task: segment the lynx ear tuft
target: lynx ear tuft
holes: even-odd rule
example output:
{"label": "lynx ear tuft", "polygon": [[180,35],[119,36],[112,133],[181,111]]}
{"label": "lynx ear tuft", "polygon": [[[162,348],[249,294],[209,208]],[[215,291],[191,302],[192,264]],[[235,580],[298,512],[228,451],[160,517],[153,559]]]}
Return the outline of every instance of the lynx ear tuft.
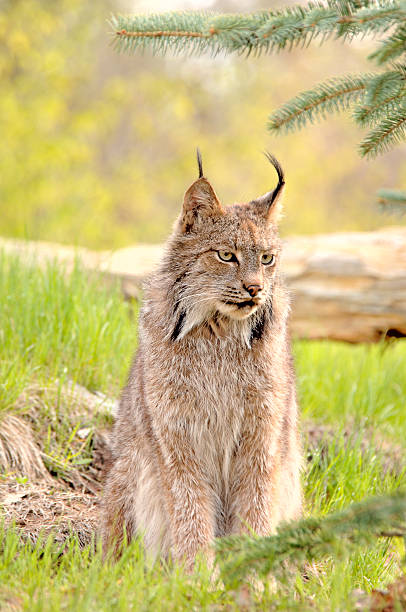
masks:
{"label": "lynx ear tuft", "polygon": [[276,171],[278,176],[278,183],[276,188],[253,201],[249,203],[256,211],[258,215],[266,218],[270,222],[277,222],[281,214],[282,209],[281,202],[285,184],[284,174],[281,166],[277,160],[269,153],[265,151],[265,155],[268,160],[272,164]]}
{"label": "lynx ear tuft", "polygon": [[184,197],[183,208],[180,220],[180,228],[183,233],[187,233],[197,229],[199,225],[205,218],[223,215],[223,210],[215,192],[208,180],[203,176],[202,161],[201,155],[199,149],[197,149],[197,157],[199,172],[199,177],[189,188],[186,192]]}
{"label": "lynx ear tuft", "polygon": [[203,178],[203,174],[202,159],[201,154],[199,148],[197,148],[196,151],[197,155],[197,159],[199,172],[199,178]]}

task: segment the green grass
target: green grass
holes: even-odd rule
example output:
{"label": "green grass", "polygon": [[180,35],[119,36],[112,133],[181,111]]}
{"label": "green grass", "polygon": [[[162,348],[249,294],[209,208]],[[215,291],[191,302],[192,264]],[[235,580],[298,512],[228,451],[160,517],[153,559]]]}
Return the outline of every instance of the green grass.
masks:
{"label": "green grass", "polygon": [[351,421],[357,430],[372,427],[380,434],[402,443],[406,440],[406,378],[405,374],[406,340],[370,345],[346,345],[336,342],[318,342],[304,341],[296,343],[295,350],[300,395],[303,417],[334,425],[338,429]]}
{"label": "green grass", "polygon": [[34,264],[25,267],[16,257],[6,257],[0,253],[0,335],[2,378],[0,409],[10,409],[21,390],[32,377],[42,380],[58,377],[68,377],[91,390],[97,389],[116,395],[124,379],[136,338],[136,327],[130,316],[131,312],[129,304],[123,301],[118,286],[111,289],[104,287],[97,276],[89,277],[77,264],[70,275],[64,275],[57,264],[49,264],[42,270]]}
{"label": "green grass", "polygon": [[[118,287],[106,287],[96,276],[90,278],[78,264],[69,276],[54,264],[41,269],[34,264],[25,266],[16,258],[0,255],[0,421],[12,412],[29,421],[39,439],[57,463],[78,465],[89,456],[89,447],[84,444],[72,455],[74,433],[83,423],[83,415],[72,414],[60,393],[66,380],[77,382],[91,390],[117,397],[125,378],[136,343],[136,308],[123,300]],[[301,341],[295,343],[299,395],[304,419],[326,427],[329,439],[312,451],[304,476],[307,515],[321,515],[340,509],[372,495],[394,491],[406,485],[405,472],[391,467],[390,456],[393,448],[404,457],[406,441],[405,378],[406,341],[368,346],[351,346],[338,343]],[[193,576],[186,577],[180,568],[146,566],[139,543],[133,542],[117,565],[103,564],[99,553],[90,548],[81,551],[73,535],[63,547],[50,539],[33,545],[23,539],[16,529],[4,528],[0,536],[0,608],[40,610],[237,610],[242,609],[242,595],[231,588],[211,584],[209,572],[203,563]],[[358,588],[368,591],[385,586],[400,574],[404,550],[400,542],[380,539],[373,547],[356,549],[348,559],[322,558],[304,581],[300,572],[288,576],[274,587],[252,595],[249,604],[252,608],[282,610],[350,610],[353,606],[351,593]],[[29,393],[36,394],[35,419]],[[52,384],[54,393],[43,392]],[[100,416],[89,417],[96,424]]]}
{"label": "green grass", "polygon": [[[42,446],[54,471],[65,472],[72,466],[88,460],[89,439],[79,445],[75,435],[75,429],[97,423],[104,415],[94,415],[89,423],[89,416],[72,409],[64,397],[64,384],[77,383],[92,391],[99,391],[116,398],[126,376],[132,352],[136,344],[136,307],[123,300],[118,285],[108,288],[97,275],[88,276],[77,262],[71,274],[65,274],[56,263],[47,265],[42,269],[34,264],[23,266],[18,258],[0,254],[0,419],[10,413],[22,415],[34,422],[37,438],[45,441]],[[84,457],[78,455],[77,450],[84,450]]]}

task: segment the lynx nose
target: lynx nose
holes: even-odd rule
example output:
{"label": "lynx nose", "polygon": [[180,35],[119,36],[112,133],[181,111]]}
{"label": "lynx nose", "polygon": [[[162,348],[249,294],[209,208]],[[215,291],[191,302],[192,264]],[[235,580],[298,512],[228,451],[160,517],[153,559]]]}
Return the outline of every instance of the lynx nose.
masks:
{"label": "lynx nose", "polygon": [[257,284],[253,284],[245,286],[244,284],[244,288],[247,290],[251,297],[256,297],[261,290],[262,289],[261,285]]}

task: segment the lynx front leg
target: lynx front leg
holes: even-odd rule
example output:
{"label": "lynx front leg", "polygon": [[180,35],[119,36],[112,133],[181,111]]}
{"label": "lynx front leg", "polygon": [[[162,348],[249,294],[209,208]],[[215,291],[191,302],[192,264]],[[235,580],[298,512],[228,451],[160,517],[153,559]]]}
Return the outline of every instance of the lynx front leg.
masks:
{"label": "lynx front leg", "polygon": [[135,482],[131,481],[131,473],[126,462],[122,460],[117,460],[110,472],[107,479],[102,506],[102,528],[103,554],[106,555],[109,549],[112,552],[114,557],[118,557],[121,552],[125,535],[128,541],[133,537],[135,529],[135,516],[134,512],[135,504],[133,492],[135,489]]}
{"label": "lynx front leg", "polygon": [[279,461],[274,452],[271,434],[271,425],[259,417],[247,419],[239,445],[235,453],[230,476],[231,493],[230,518],[230,533],[240,533],[252,530],[259,535],[269,535],[275,528],[275,517],[278,513],[273,510],[278,503],[277,495],[279,475]]}
{"label": "lynx front leg", "polygon": [[171,535],[171,546],[173,559],[184,561],[188,570],[192,570],[196,555],[200,550],[210,556],[209,547],[214,537],[214,505],[213,496],[206,479],[202,463],[197,459],[190,441],[185,430],[181,433],[172,427],[161,428],[159,435],[159,442],[162,449],[163,460],[167,491],[167,509]]}

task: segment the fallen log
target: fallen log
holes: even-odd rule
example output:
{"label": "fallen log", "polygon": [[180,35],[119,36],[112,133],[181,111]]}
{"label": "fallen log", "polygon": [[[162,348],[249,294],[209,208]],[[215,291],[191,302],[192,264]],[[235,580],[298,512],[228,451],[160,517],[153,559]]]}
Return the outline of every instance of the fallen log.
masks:
{"label": "fallen log", "polygon": [[303,338],[324,338],[342,340],[350,342],[367,342],[376,341],[383,337],[406,337],[406,228],[390,228],[373,232],[353,232],[311,236],[292,237],[286,241],[284,268],[287,280],[292,292],[292,335]]}
{"label": "fallen log", "polygon": [[[333,339],[351,342],[373,342],[385,337],[406,337],[406,228],[394,227],[372,232],[354,232],[307,236],[290,237],[285,240],[283,263],[284,273],[292,295],[292,314],[291,327],[293,337],[316,339]],[[17,253],[30,259],[35,257],[39,263],[55,258],[70,266],[78,256],[86,268],[100,271],[108,278],[120,279],[124,295],[128,298],[138,298],[143,280],[159,262],[163,253],[162,245],[139,245],[118,250],[114,252],[95,252],[47,243],[0,239],[0,250]]]}

